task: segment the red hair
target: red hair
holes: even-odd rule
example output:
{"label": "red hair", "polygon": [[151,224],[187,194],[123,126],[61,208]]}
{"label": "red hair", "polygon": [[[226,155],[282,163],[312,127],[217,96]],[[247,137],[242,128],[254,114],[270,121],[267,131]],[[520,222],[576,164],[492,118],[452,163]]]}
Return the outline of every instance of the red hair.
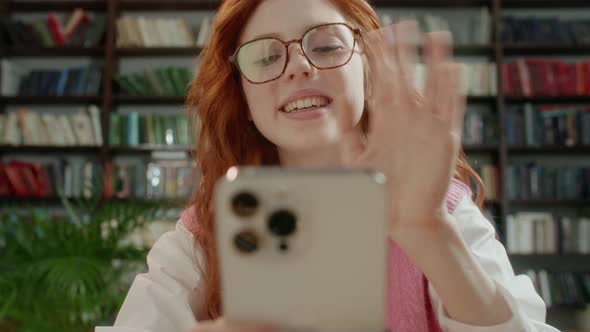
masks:
{"label": "red hair", "polygon": [[[263,0],[224,0],[220,6],[213,22],[209,44],[199,56],[202,60],[197,77],[191,84],[186,103],[190,116],[194,117],[190,123],[198,124],[197,150],[196,157],[201,174],[201,182],[199,188],[193,194],[190,205],[195,211],[191,229],[202,247],[207,268],[200,267],[202,274],[203,286],[201,294],[208,318],[215,319],[221,315],[221,305],[218,262],[214,232],[212,197],[215,183],[232,165],[279,165],[277,148],[259,133],[248,120],[247,104],[242,89],[239,73],[233,68],[228,59],[238,46],[238,39],[249,18]],[[332,0],[351,24],[365,31],[377,29],[380,25],[376,11],[364,0]],[[478,189],[475,194],[476,203],[482,208],[483,202],[483,183],[475,171],[470,167],[462,150],[458,158],[455,177],[468,185],[475,184]],[[363,123],[366,129],[367,118],[365,109]]]}

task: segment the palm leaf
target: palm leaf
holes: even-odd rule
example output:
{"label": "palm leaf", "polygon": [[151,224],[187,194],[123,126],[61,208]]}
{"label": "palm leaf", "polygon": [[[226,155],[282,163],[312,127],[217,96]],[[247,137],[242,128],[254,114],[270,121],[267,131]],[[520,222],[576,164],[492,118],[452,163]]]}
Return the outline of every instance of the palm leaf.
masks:
{"label": "palm leaf", "polygon": [[72,200],[59,196],[67,215],[57,220],[35,209],[29,209],[23,214],[22,208],[6,209],[0,212],[0,296],[3,300],[0,309],[0,321],[17,321],[17,332],[36,331],[82,332],[100,323],[111,322],[122,302],[129,286],[129,276],[145,268],[146,249],[127,242],[129,236],[152,220],[158,211],[164,208],[162,204],[150,203],[103,201],[95,191],[93,196],[80,200]]}

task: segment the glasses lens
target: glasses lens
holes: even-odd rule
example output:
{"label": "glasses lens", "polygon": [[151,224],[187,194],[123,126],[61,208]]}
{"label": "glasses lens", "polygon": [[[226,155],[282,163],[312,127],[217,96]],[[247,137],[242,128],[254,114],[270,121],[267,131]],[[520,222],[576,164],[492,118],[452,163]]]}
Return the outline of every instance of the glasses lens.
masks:
{"label": "glasses lens", "polygon": [[285,48],[282,42],[273,38],[267,38],[250,42],[242,46],[238,52],[236,59],[239,67],[243,75],[249,80],[256,83],[264,82],[278,77],[282,72],[286,59],[286,53]]}
{"label": "glasses lens", "polygon": [[331,24],[318,27],[311,30],[305,35],[302,42],[303,50],[313,65],[319,68],[328,68],[342,66],[348,61],[352,55],[355,41],[353,32],[346,26],[342,24]]}

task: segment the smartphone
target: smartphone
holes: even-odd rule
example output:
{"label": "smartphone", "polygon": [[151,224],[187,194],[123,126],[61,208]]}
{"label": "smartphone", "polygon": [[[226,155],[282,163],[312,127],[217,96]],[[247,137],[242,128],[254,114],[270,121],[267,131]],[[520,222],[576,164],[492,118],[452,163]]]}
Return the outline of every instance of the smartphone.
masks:
{"label": "smartphone", "polygon": [[223,315],[228,319],[271,323],[287,331],[385,331],[388,226],[386,209],[385,178],[381,173],[362,170],[305,170],[267,167],[247,168],[233,167],[217,182],[214,194],[216,238],[220,264]]}

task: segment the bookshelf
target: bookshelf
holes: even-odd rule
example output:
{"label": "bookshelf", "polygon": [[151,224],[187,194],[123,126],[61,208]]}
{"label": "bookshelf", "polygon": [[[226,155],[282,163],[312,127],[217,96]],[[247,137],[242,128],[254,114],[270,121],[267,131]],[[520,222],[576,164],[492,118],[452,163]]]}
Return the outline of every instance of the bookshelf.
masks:
{"label": "bookshelf", "polygon": [[[0,112],[10,105],[83,105],[91,103],[98,105],[101,110],[103,145],[96,147],[31,146],[0,146],[0,156],[22,152],[42,155],[63,154],[81,154],[97,156],[103,164],[120,155],[148,155],[155,151],[183,152],[194,153],[190,147],[118,146],[109,146],[110,116],[118,106],[166,105],[181,107],[184,101],[182,96],[129,96],[116,94],[113,79],[119,71],[121,61],[133,58],[157,58],[163,61],[173,57],[196,57],[202,48],[190,47],[121,48],[116,47],[116,21],[123,13],[142,12],[155,12],[213,11],[219,4],[213,0],[150,1],[142,0],[56,1],[35,1],[19,2],[7,0],[0,0],[0,18],[26,13],[41,13],[49,11],[71,11],[79,7],[87,10],[104,14],[106,25],[104,45],[92,47],[37,48],[33,47],[5,47],[4,41],[0,39],[0,58],[32,57],[42,59],[46,57],[60,58],[83,57],[101,59],[104,66],[101,94],[96,96],[37,97],[16,97],[0,96]],[[491,16],[492,42],[481,45],[455,45],[455,55],[484,57],[498,64],[504,63],[510,56],[587,56],[590,60],[590,45],[569,46],[545,44],[527,44],[504,43],[501,39],[501,19],[507,9],[590,9],[590,2],[586,0],[372,0],[373,4],[379,9],[411,8],[424,9],[488,7]],[[499,169],[501,178],[499,199],[486,200],[486,205],[492,209],[501,234],[505,234],[504,222],[509,214],[522,207],[569,207],[582,208],[590,205],[590,199],[546,200],[509,200],[506,194],[506,181],[503,176],[509,164],[509,159],[514,156],[531,156],[586,157],[590,155],[590,146],[508,146],[504,134],[497,136],[497,144],[467,145],[463,147],[467,155],[484,155],[490,158]],[[590,104],[590,96],[526,97],[505,96],[502,87],[502,70],[499,64],[496,68],[497,82],[497,94],[493,96],[470,96],[467,100],[468,104],[490,106],[497,117],[496,124],[502,134],[505,129],[503,121],[510,105],[528,103],[536,105],[545,104]],[[578,266],[588,263],[589,255],[514,255],[515,264],[533,264],[538,267],[559,265]],[[53,200],[39,200],[47,203]]]}

